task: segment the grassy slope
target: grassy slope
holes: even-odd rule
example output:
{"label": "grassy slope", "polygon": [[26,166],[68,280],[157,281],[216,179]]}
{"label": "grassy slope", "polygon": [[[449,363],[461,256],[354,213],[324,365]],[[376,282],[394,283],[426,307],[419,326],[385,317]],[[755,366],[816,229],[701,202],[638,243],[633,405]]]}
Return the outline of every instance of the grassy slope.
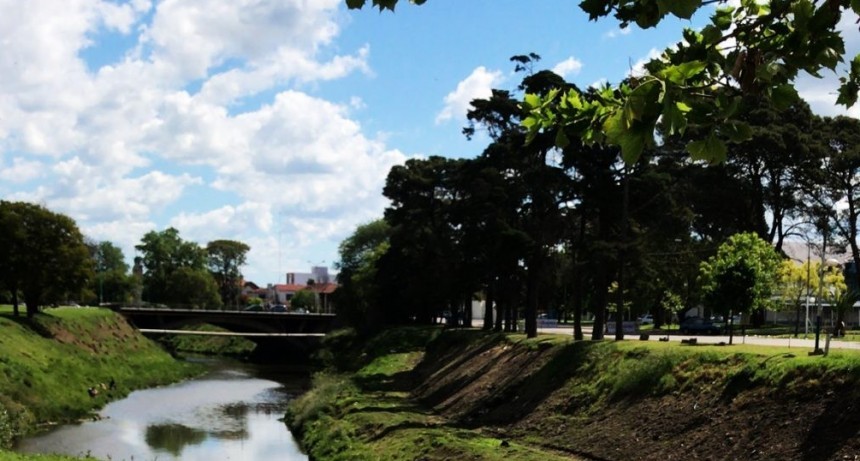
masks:
{"label": "grassy slope", "polygon": [[[386,347],[366,348],[364,358],[352,346],[347,363],[367,364],[356,373],[319,375],[313,391],[294,403],[287,419],[310,453],[319,460],[340,459],[552,459],[553,453],[578,454],[605,459],[656,459],[682,455],[690,459],[742,459],[755,452],[758,459],[835,459],[858,448],[854,440],[860,423],[852,411],[834,417],[833,408],[853,408],[859,403],[860,371],[860,355],[851,352],[835,353],[827,357],[808,357],[805,350],[740,346],[691,346],[652,342],[572,342],[567,337],[545,336],[529,340],[520,335],[487,335],[476,332],[451,332],[430,343],[424,356],[418,347],[399,348],[396,341]],[[499,449],[503,437],[511,447]]]}
{"label": "grassy slope", "polygon": [[550,450],[532,447],[452,425],[431,411],[416,404],[409,397],[410,381],[404,380],[423,357],[423,346],[438,334],[438,329],[419,329],[392,330],[372,340],[364,348],[348,347],[340,350],[350,357],[349,365],[366,364],[353,373],[324,372],[315,376],[313,389],[293,403],[287,415],[287,422],[313,460],[438,460],[459,459],[482,460],[554,460],[569,459]]}
{"label": "grassy slope", "polygon": [[[171,335],[159,340],[169,348],[178,352],[182,352],[195,354],[214,355],[236,357],[246,357],[251,354],[256,345],[251,341],[242,337],[230,336],[206,336],[184,335]],[[189,327],[188,329],[194,331],[228,331],[223,328],[206,324]]]}
{"label": "grassy slope", "polygon": [[[8,443],[10,434],[23,435],[32,432],[42,425],[76,420],[86,416],[109,401],[126,395],[133,390],[176,381],[198,372],[196,367],[176,361],[160,347],[131,328],[122,317],[108,310],[89,308],[67,308],[51,309],[31,320],[12,317],[10,308],[0,308],[0,446]],[[103,390],[94,398],[89,396],[87,391],[89,387],[108,383],[113,379],[116,383],[115,390]],[[0,459],[17,459],[10,453],[1,453]]]}

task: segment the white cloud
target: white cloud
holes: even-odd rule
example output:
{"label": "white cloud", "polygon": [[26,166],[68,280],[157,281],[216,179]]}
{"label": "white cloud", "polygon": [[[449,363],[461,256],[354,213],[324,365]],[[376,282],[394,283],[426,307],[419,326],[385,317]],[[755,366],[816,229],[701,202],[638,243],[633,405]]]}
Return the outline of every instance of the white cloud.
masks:
{"label": "white cloud", "polygon": [[622,36],[628,35],[632,32],[633,28],[629,26],[625,28],[618,28],[612,29],[603,34],[603,38],[613,39]]}
{"label": "white cloud", "polygon": [[44,166],[41,162],[35,161],[30,161],[20,157],[12,159],[12,165],[0,167],[0,181],[5,181],[13,183],[23,183],[37,178],[43,175]]}
{"label": "white cloud", "polygon": [[605,78],[601,78],[594,82],[589,85],[590,88],[594,88],[598,89],[603,87],[608,83],[608,79],[604,77]]}
{"label": "white cloud", "polygon": [[652,60],[658,58],[662,55],[662,51],[655,48],[651,48],[647,56],[642,58],[641,58],[632,65],[630,70],[627,75],[637,77],[645,75],[645,65]]}
{"label": "white cloud", "polygon": [[552,70],[555,73],[566,79],[572,76],[578,75],[581,70],[583,66],[582,62],[573,57],[569,57],[569,58],[557,64]]}
{"label": "white cloud", "polygon": [[457,88],[444,97],[445,106],[438,114],[435,121],[438,125],[452,119],[465,119],[467,113],[470,107],[472,100],[480,98],[488,98],[492,94],[491,90],[496,87],[504,80],[501,71],[488,71],[485,67],[481,66],[474,70],[467,78],[457,84]]}

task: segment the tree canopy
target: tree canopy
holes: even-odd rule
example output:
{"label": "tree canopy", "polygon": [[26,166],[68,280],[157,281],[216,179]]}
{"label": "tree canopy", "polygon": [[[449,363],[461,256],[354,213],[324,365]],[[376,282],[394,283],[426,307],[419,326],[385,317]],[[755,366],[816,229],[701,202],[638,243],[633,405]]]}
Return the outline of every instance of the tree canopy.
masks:
{"label": "tree canopy", "polygon": [[242,277],[241,268],[246,262],[246,256],[250,248],[247,244],[238,241],[221,239],[210,242],[206,245],[207,263],[209,270],[215,278],[222,302],[226,305],[238,306],[241,293],[241,283]]}
{"label": "tree canopy", "polygon": [[0,284],[12,292],[14,308],[17,315],[18,292],[22,292],[28,316],[34,316],[41,306],[80,298],[88,282],[93,276],[93,263],[83,237],[75,222],[67,216],[53,212],[41,206],[29,203],[0,201]]}
{"label": "tree canopy", "polygon": [[772,246],[753,233],[741,233],[731,237],[719,247],[716,254],[700,265],[704,303],[714,311],[722,314],[737,313],[748,313],[757,309],[763,309],[771,305],[779,272],[781,259]]}
{"label": "tree canopy", "polygon": [[[838,67],[846,62],[845,39],[837,26],[846,11],[860,12],[860,3],[855,0],[831,0],[820,2],[809,0],[742,0],[739,5],[729,5],[727,1],[679,0],[582,0],[579,6],[591,20],[612,16],[624,27],[634,24],[642,28],[656,27],[667,15],[687,20],[707,5],[719,4],[702,30],[685,29],[681,40],[645,65],[645,75],[630,77],[613,88],[607,85],[589,99],[576,87],[557,88],[544,94],[526,94],[521,105],[530,114],[522,122],[532,138],[542,132],[552,133],[561,148],[576,138],[587,144],[606,144],[620,147],[624,160],[629,164],[635,163],[647,148],[654,147],[658,121],[663,121],[666,133],[683,135],[690,125],[698,127],[704,135],[688,142],[684,148],[692,158],[714,163],[725,160],[727,151],[726,137],[730,142],[741,142],[753,136],[748,123],[742,120],[744,96],[755,95],[768,99],[778,108],[786,108],[799,99],[793,82],[801,72],[815,76],[826,70],[841,72],[837,103],[850,107],[856,102],[860,88],[860,55],[850,58],[846,70]],[[372,0],[372,5],[382,10],[394,10],[399,0]],[[345,0],[349,8],[362,8],[367,0]],[[410,0],[417,5],[426,0]]]}

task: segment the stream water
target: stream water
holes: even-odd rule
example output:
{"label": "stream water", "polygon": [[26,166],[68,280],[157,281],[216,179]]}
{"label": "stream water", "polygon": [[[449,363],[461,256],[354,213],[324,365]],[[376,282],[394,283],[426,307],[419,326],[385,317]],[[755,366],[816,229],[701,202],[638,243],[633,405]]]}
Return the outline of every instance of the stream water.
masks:
{"label": "stream water", "polygon": [[22,440],[15,451],[30,453],[58,453],[70,455],[89,455],[100,459],[137,461],[154,460],[255,460],[307,460],[281,419],[288,401],[300,391],[304,376],[286,373],[281,370],[257,368],[235,363],[212,362],[210,371],[202,377],[173,385],[134,392],[124,399],[110,403],[99,412],[100,420],[59,427],[42,435]]}

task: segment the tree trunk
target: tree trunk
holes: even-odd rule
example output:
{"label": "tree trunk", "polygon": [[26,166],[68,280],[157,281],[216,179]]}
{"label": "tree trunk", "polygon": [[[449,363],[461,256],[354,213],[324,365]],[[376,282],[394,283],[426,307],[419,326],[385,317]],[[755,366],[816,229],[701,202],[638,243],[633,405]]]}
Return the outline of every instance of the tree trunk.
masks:
{"label": "tree trunk", "polygon": [[19,302],[18,291],[17,286],[13,286],[11,290],[12,296],[13,310],[13,314],[16,318],[20,315],[19,308]]}
{"label": "tree trunk", "polygon": [[542,263],[538,254],[532,258],[531,264],[529,264],[527,276],[527,296],[524,317],[525,315],[525,332],[528,338],[533,338],[537,336],[537,309],[539,301],[539,287]]}
{"label": "tree trunk", "polygon": [[463,326],[467,328],[472,328],[472,300],[471,296],[467,296],[463,301],[464,305],[463,307],[464,311],[463,322]]}
{"label": "tree trunk", "polygon": [[597,271],[594,282],[594,312],[595,316],[593,325],[592,336],[592,340],[600,340],[604,338],[607,298],[606,267],[607,262],[601,257],[597,264]]}
{"label": "tree trunk", "polygon": [[495,292],[495,290],[492,282],[487,285],[485,301],[484,312],[484,319],[483,330],[488,331],[492,329],[494,320],[493,315]]}

